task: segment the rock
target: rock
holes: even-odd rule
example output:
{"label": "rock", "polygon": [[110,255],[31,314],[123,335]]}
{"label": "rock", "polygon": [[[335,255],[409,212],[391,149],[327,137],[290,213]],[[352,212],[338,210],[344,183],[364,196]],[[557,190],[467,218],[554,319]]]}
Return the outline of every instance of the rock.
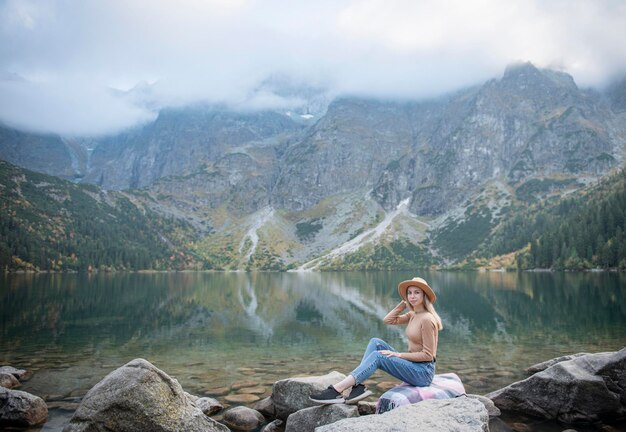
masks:
{"label": "rock", "polygon": [[375,414],[376,410],[376,403],[374,402],[369,402],[360,401],[357,405],[359,415],[368,415]]}
{"label": "rock", "polygon": [[335,404],[330,405],[316,406],[300,410],[290,415],[287,420],[285,432],[313,432],[319,426],[328,425],[336,422],[340,420],[359,416],[357,405]]}
{"label": "rock", "polygon": [[271,397],[266,398],[261,400],[256,403],[252,408],[258,411],[267,418],[274,418],[276,412],[275,408],[274,403]]}
{"label": "rock", "polygon": [[488,412],[490,418],[491,417],[497,417],[501,415],[501,412],[499,408],[495,406],[495,405],[492,400],[484,396],[472,394],[468,394],[467,397],[476,399],[480,401],[484,405]]}
{"label": "rock", "polygon": [[49,410],[63,410],[72,412],[78,409],[79,405],[81,405],[77,402],[63,401],[55,401],[53,402],[47,402],[47,406]]}
{"label": "rock", "polygon": [[240,406],[229,409],[224,415],[224,423],[232,429],[244,431],[250,431],[256,429],[266,421],[262,414],[257,411],[247,407]]}
{"label": "rock", "polygon": [[295,412],[308,407],[317,406],[308,398],[312,392],[322,390],[342,380],[346,376],[338,372],[334,371],[324,376],[300,377],[296,377],[278,381],[273,384],[272,397],[276,411],[276,417],[285,421],[289,415]]}
{"label": "rock", "polygon": [[214,396],[222,396],[226,395],[230,393],[230,388],[228,387],[221,387],[217,388],[207,389],[206,392]]}
{"label": "rock", "polygon": [[578,353],[574,354],[562,356],[543,362],[533,365],[526,369],[527,374],[532,374],[540,372],[557,363],[574,359],[575,358],[580,357],[585,355],[589,355],[589,353]]}
{"label": "rock", "polygon": [[184,392],[185,396],[190,400],[195,403],[199,398],[200,397],[191,394],[187,392]]}
{"label": "rock", "polygon": [[486,396],[494,401],[495,405],[503,411],[514,411],[549,419],[554,419],[566,423],[592,423],[623,418],[626,414],[626,347],[620,351],[585,355],[556,363],[544,370],[535,374],[528,378],[491,393]]}
{"label": "rock", "polygon": [[121,432],[143,430],[158,432],[180,431],[197,432],[227,431],[228,429],[205,415],[187,396],[178,382],[144,359],[135,359],[110,373],[86,394],[77,410],[63,432],[76,432],[98,430],[113,430]]}
{"label": "rock", "polygon": [[262,430],[262,432],[283,432],[285,429],[285,425],[283,421],[278,419],[277,419],[265,426]]}
{"label": "rock", "polygon": [[258,386],[258,382],[254,381],[240,381],[232,384],[231,387],[232,390],[237,390],[243,388],[250,387],[254,387]]}
{"label": "rock", "polygon": [[12,374],[6,373],[0,373],[0,387],[4,387],[8,389],[11,389],[19,387],[21,385],[17,378]]}
{"label": "rock", "polygon": [[17,369],[11,366],[3,366],[1,367],[0,368],[0,374],[9,374],[13,375],[16,379],[21,380],[28,378],[28,374],[27,370]]}
{"label": "rock", "polygon": [[501,419],[498,417],[491,417],[489,421],[489,432],[512,432],[513,430],[510,426]]}
{"label": "rock", "polygon": [[511,427],[514,432],[531,432],[532,428],[528,425],[524,423],[518,422],[514,422],[516,423],[512,423]]}
{"label": "rock", "polygon": [[315,432],[350,432],[354,431],[365,432],[392,431],[397,432],[409,431],[436,432],[454,431],[459,432],[488,432],[489,417],[486,409],[482,403],[475,399],[463,397],[453,399],[429,400],[410,405],[406,405],[378,415],[344,419],[329,425],[316,428]]}
{"label": "rock", "polygon": [[400,383],[401,382],[393,381],[384,381],[379,383],[375,386],[381,390],[386,391],[391,389],[399,385]]}
{"label": "rock", "polygon": [[48,409],[45,402],[41,398],[26,392],[0,387],[0,426],[32,426],[42,424],[46,422],[48,415]]}
{"label": "rock", "polygon": [[261,399],[257,396],[252,394],[232,394],[225,397],[225,400],[229,402],[236,403],[250,403],[255,402],[260,400]]}
{"label": "rock", "polygon": [[245,394],[249,394],[262,395],[266,392],[266,388],[261,386],[256,386],[258,387],[252,387],[242,388],[238,390],[240,393]]}
{"label": "rock", "polygon": [[208,416],[215,414],[225,408],[223,406],[219,401],[215,400],[217,399],[206,397],[198,398],[195,402],[196,406],[201,409],[204,414]]}

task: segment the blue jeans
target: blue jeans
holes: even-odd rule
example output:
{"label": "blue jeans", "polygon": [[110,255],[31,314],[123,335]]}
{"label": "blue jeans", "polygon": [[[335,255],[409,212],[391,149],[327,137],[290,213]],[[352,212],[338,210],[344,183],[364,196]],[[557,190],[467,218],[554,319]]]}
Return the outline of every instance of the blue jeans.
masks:
{"label": "blue jeans", "polygon": [[359,366],[350,373],[355,378],[356,384],[360,384],[373,374],[378,368],[401,380],[413,386],[429,386],[433,379],[435,372],[435,362],[412,362],[408,360],[397,357],[387,357],[377,351],[384,350],[397,351],[381,339],[376,338],[372,338],[369,343]]}

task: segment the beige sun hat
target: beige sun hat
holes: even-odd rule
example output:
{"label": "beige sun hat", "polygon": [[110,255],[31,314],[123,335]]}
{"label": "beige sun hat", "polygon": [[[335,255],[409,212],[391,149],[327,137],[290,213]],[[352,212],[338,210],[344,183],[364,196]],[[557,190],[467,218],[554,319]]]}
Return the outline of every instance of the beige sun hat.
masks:
{"label": "beige sun hat", "polygon": [[398,291],[403,300],[408,302],[407,298],[407,294],[408,288],[412,286],[417,287],[423,290],[424,294],[428,297],[431,303],[435,303],[436,299],[436,295],[432,289],[424,279],[419,277],[415,277],[415,278],[401,282],[398,286]]}

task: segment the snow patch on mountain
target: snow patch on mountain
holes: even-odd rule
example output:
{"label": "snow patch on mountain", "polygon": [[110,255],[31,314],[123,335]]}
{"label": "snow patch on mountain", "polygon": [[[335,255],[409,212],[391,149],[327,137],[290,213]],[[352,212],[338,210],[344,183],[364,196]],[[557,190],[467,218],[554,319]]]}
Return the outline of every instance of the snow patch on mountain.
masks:
{"label": "snow patch on mountain", "polygon": [[240,242],[239,251],[241,255],[244,251],[244,247],[246,243],[246,239],[250,239],[251,245],[246,254],[243,262],[248,262],[250,258],[255,251],[259,241],[259,237],[257,231],[271,219],[274,215],[274,209],[271,207],[265,207],[250,216],[251,226],[246,233]]}

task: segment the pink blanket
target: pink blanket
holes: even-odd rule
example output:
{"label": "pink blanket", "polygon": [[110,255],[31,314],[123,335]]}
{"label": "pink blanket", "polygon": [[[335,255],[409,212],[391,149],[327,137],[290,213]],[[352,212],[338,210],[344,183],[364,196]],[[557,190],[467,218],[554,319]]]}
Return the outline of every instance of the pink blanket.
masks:
{"label": "pink blanket", "polygon": [[383,394],[377,402],[376,413],[379,414],[404,405],[416,403],[428,399],[442,399],[458,397],[465,394],[465,389],[459,377],[453,373],[436,375],[429,387],[417,387],[404,383],[391,389]]}

